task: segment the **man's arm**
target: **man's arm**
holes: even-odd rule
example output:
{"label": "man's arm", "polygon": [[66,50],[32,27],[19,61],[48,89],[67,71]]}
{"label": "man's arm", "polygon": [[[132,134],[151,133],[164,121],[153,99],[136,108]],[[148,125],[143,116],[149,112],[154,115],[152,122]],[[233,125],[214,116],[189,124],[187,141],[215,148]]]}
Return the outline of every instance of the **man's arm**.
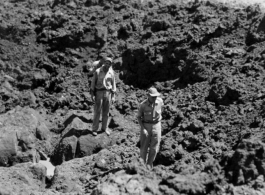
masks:
{"label": "man's arm", "polygon": [[162,120],[162,115],[164,107],[164,103],[162,99],[163,98],[159,98],[161,99],[160,106],[160,115],[159,120]]}
{"label": "man's arm", "polygon": [[161,116],[162,114],[162,113],[164,109],[164,103],[162,99],[161,108]]}
{"label": "man's arm", "polygon": [[142,109],[142,105],[140,105],[138,111],[137,119],[138,119],[139,124],[141,127],[141,129],[145,129],[142,121],[142,113],[143,113]]}
{"label": "man's arm", "polygon": [[91,84],[90,91],[91,97],[94,102],[95,90],[96,81],[97,77],[96,79],[97,75],[96,72],[94,72]]}
{"label": "man's arm", "polygon": [[113,77],[112,90],[112,98],[114,98],[115,100],[116,88],[116,82],[114,72],[113,73]]}
{"label": "man's arm", "polygon": [[97,68],[97,61],[96,61],[92,63],[91,63],[89,68],[88,71],[89,71],[88,74],[89,77],[93,76],[94,73]]}
{"label": "man's arm", "polygon": [[139,124],[141,128],[141,129],[145,129],[145,126],[144,128],[143,123],[141,117],[137,117]]}

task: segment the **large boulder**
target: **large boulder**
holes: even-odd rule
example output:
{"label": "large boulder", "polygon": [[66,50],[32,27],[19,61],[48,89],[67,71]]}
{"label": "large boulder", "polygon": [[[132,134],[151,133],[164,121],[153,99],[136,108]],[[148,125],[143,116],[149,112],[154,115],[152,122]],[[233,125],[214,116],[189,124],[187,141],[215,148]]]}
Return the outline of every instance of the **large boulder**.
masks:
{"label": "large boulder", "polygon": [[101,134],[96,137],[90,134],[82,136],[79,139],[78,145],[79,145],[78,151],[78,155],[79,157],[93,155],[91,154],[96,153],[102,149],[106,148],[111,142],[110,138],[104,133],[105,134]]}
{"label": "large boulder", "polygon": [[104,173],[115,169],[120,166],[121,160],[120,156],[106,149],[99,151],[99,153],[81,158],[76,158],[69,161],[64,162],[60,165],[56,166],[52,182],[51,189],[55,189],[59,192],[64,193],[70,193],[77,192],[84,193],[84,191],[95,187],[98,182],[98,180]]}
{"label": "large boulder", "polygon": [[176,194],[187,194],[191,195],[202,194],[207,194],[207,190],[208,186],[212,185],[215,183],[211,177],[206,173],[201,173],[199,172],[192,175],[184,175],[176,174],[175,177],[171,178],[167,178],[161,182],[161,188],[163,192],[163,194],[167,194],[173,189],[174,189]]}
{"label": "large boulder", "polygon": [[224,76],[217,76],[213,78],[211,82],[211,88],[209,92],[208,100],[214,102],[219,105],[227,105],[231,104],[236,101],[237,101],[241,98],[242,94],[242,92],[245,86],[243,85],[241,81],[236,78],[232,79],[230,79]]}
{"label": "large boulder", "polygon": [[75,117],[71,123],[64,129],[62,133],[62,137],[66,137],[74,135],[78,137],[84,134],[86,134],[91,131],[91,125],[89,125],[89,124],[82,121],[79,117]]}
{"label": "large boulder", "polygon": [[146,191],[150,192],[148,194],[161,194],[158,189],[158,181],[155,177],[151,178],[148,178],[143,176],[139,174],[127,174],[125,170],[121,170],[108,178],[107,181],[99,185],[93,190],[92,195],[102,194],[106,195],[125,194],[147,194],[147,193],[144,192]]}
{"label": "large boulder", "polygon": [[21,163],[16,165],[9,168],[4,167],[0,167],[0,194],[7,194],[12,195],[19,194],[40,193],[40,192],[45,190],[46,169],[43,165],[27,162],[29,163]]}
{"label": "large boulder", "polygon": [[176,128],[172,130],[168,134],[163,137],[162,138],[160,146],[160,150],[157,156],[156,160],[159,164],[168,165],[174,164],[175,161],[180,159],[185,155],[185,151],[182,146],[181,143],[182,143],[184,139],[183,134],[180,130],[179,132],[179,128]]}
{"label": "large boulder", "polygon": [[[103,182],[96,186],[96,188],[92,191],[92,195],[101,194],[111,195],[118,194],[161,194],[159,191],[159,186],[160,178],[157,177],[155,173],[148,170],[144,164],[143,161],[138,159],[128,164],[127,164],[120,170],[115,171],[114,174],[110,174],[105,178]],[[147,192],[149,193],[144,193]]]}
{"label": "large boulder", "polygon": [[229,181],[237,185],[247,184],[252,181],[256,179],[260,176],[265,176],[265,144],[262,142],[258,140],[252,139],[249,140],[245,139],[247,140],[242,140],[241,144],[240,142],[235,152],[229,157],[228,155],[224,161],[224,164],[226,175]]}
{"label": "large boulder", "polygon": [[90,176],[91,170],[91,166],[93,166],[92,160],[94,156],[88,156],[90,157],[78,158],[69,161],[63,162],[64,163],[56,167],[54,173],[54,178],[53,176],[52,182],[51,189],[55,189],[59,192],[64,193],[79,192],[83,192],[82,187],[82,180],[86,181]]}
{"label": "large boulder", "polygon": [[40,140],[48,140],[50,136],[50,132],[46,125],[43,123],[42,123],[37,127],[36,132],[36,138]]}
{"label": "large boulder", "polygon": [[[258,15],[254,14],[254,17],[250,18],[252,19],[252,24],[248,30],[248,32],[246,38],[246,43],[247,45],[251,45],[262,42],[265,40],[265,28],[264,26],[265,22],[265,18],[264,14],[260,14]],[[256,12],[257,14],[257,10],[251,10],[254,8],[249,6],[249,12]]]}
{"label": "large boulder", "polygon": [[1,135],[0,140],[0,152],[1,150],[0,157],[0,165],[3,166],[7,166],[9,164],[10,160],[12,157],[17,155],[17,153],[18,141],[16,137],[16,133],[15,132],[11,132],[6,134]]}
{"label": "large boulder", "polygon": [[93,113],[87,113],[87,111],[73,110],[69,112],[66,117],[64,121],[63,122],[64,127],[66,127],[73,122],[73,120],[77,118],[77,117],[82,121],[86,123],[92,123],[93,119]]}
{"label": "large boulder", "polygon": [[36,133],[37,129],[43,128],[43,127],[47,128],[40,115],[34,110],[30,108],[26,107],[24,108],[18,107],[4,114],[0,115],[0,134],[1,132],[0,141],[0,166],[8,166],[16,164],[16,163],[33,161],[31,162],[39,162],[39,157],[38,153],[36,150],[36,141],[37,143]]}
{"label": "large boulder", "polygon": [[61,134],[61,139],[55,149],[51,157],[51,161],[55,164],[57,165],[62,163],[62,162],[70,160],[76,157],[77,146],[78,142],[80,136],[85,135],[89,133],[91,133],[91,123],[87,123],[90,121],[86,114],[77,112],[71,111],[67,116],[63,123],[65,127]]}
{"label": "large boulder", "polygon": [[54,153],[53,154],[51,159],[53,163],[57,165],[62,163],[62,162],[70,160],[75,158],[76,156],[76,152],[78,140],[79,139],[75,136],[69,136],[71,137],[66,137],[60,141],[60,142],[55,149]]}
{"label": "large boulder", "polygon": [[113,133],[109,136],[103,132],[101,132],[96,137],[92,135],[92,115],[84,112],[71,111],[67,116],[63,123],[65,127],[61,134],[61,137],[51,157],[51,162],[58,165],[64,162],[78,157],[82,157],[91,155],[98,152],[103,149],[112,144],[116,142],[118,135]]}

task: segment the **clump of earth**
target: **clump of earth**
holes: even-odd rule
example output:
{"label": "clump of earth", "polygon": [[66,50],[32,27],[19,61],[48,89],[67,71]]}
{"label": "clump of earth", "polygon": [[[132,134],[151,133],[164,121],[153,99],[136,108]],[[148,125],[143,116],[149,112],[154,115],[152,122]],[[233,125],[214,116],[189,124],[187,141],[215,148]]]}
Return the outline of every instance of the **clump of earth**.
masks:
{"label": "clump of earth", "polygon": [[[89,0],[4,0],[0,3],[0,182],[0,194],[90,194],[94,195],[141,194],[152,195],[163,194],[200,195],[207,194],[216,195],[265,194],[265,143],[264,126],[265,90],[264,86],[265,74],[265,18],[261,5],[232,5],[216,1],[199,1]],[[114,59],[113,67],[117,83],[117,99],[111,108],[109,126],[111,136],[101,133],[96,136],[92,136],[93,104],[89,92],[91,77],[89,69],[93,62],[103,55]],[[138,106],[146,97],[146,91],[150,86],[157,87],[165,104],[162,116],[162,139],[159,152],[155,161],[153,170],[148,170],[139,158],[139,141],[140,129],[136,119]]]}

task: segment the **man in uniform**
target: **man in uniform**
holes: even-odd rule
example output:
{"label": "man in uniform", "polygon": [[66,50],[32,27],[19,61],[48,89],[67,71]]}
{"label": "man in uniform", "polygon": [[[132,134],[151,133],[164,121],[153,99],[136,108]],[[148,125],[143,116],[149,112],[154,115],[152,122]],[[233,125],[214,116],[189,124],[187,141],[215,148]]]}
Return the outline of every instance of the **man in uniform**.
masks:
{"label": "man in uniform", "polygon": [[93,131],[93,135],[96,137],[99,126],[99,121],[101,110],[102,112],[102,131],[105,131],[107,135],[110,135],[110,132],[107,127],[108,123],[109,112],[111,103],[115,101],[116,84],[115,79],[114,72],[111,66],[112,66],[112,59],[107,57],[106,57],[104,61],[104,64],[94,72],[92,80],[91,87],[90,91],[92,99],[95,102],[94,107]]}
{"label": "man in uniform", "polygon": [[[158,152],[161,139],[161,121],[162,117],[161,112],[162,114],[163,101],[160,97],[160,93],[156,90],[158,89],[152,87],[148,89],[148,95],[147,99],[142,102],[139,107],[138,114],[137,118],[141,128],[140,141],[140,156],[144,161],[147,165],[153,168],[153,162],[155,159]],[[149,149],[149,153],[148,153],[148,149]],[[148,154],[148,158],[147,156],[147,152]]]}

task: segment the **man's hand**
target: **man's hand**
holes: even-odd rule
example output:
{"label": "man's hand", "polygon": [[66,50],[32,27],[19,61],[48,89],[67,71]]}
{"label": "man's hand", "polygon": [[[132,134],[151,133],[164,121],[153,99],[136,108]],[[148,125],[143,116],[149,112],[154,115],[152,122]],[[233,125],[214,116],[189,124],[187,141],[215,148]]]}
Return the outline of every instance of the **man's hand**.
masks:
{"label": "man's hand", "polygon": [[95,102],[95,94],[93,90],[91,90],[90,93],[92,101]]}
{"label": "man's hand", "polygon": [[142,130],[144,135],[147,136],[148,136],[148,133],[146,129],[144,129]]}
{"label": "man's hand", "polygon": [[111,100],[113,104],[115,101],[115,96],[112,96]]}
{"label": "man's hand", "polygon": [[91,94],[91,98],[92,102],[95,102],[95,98],[94,94]]}

